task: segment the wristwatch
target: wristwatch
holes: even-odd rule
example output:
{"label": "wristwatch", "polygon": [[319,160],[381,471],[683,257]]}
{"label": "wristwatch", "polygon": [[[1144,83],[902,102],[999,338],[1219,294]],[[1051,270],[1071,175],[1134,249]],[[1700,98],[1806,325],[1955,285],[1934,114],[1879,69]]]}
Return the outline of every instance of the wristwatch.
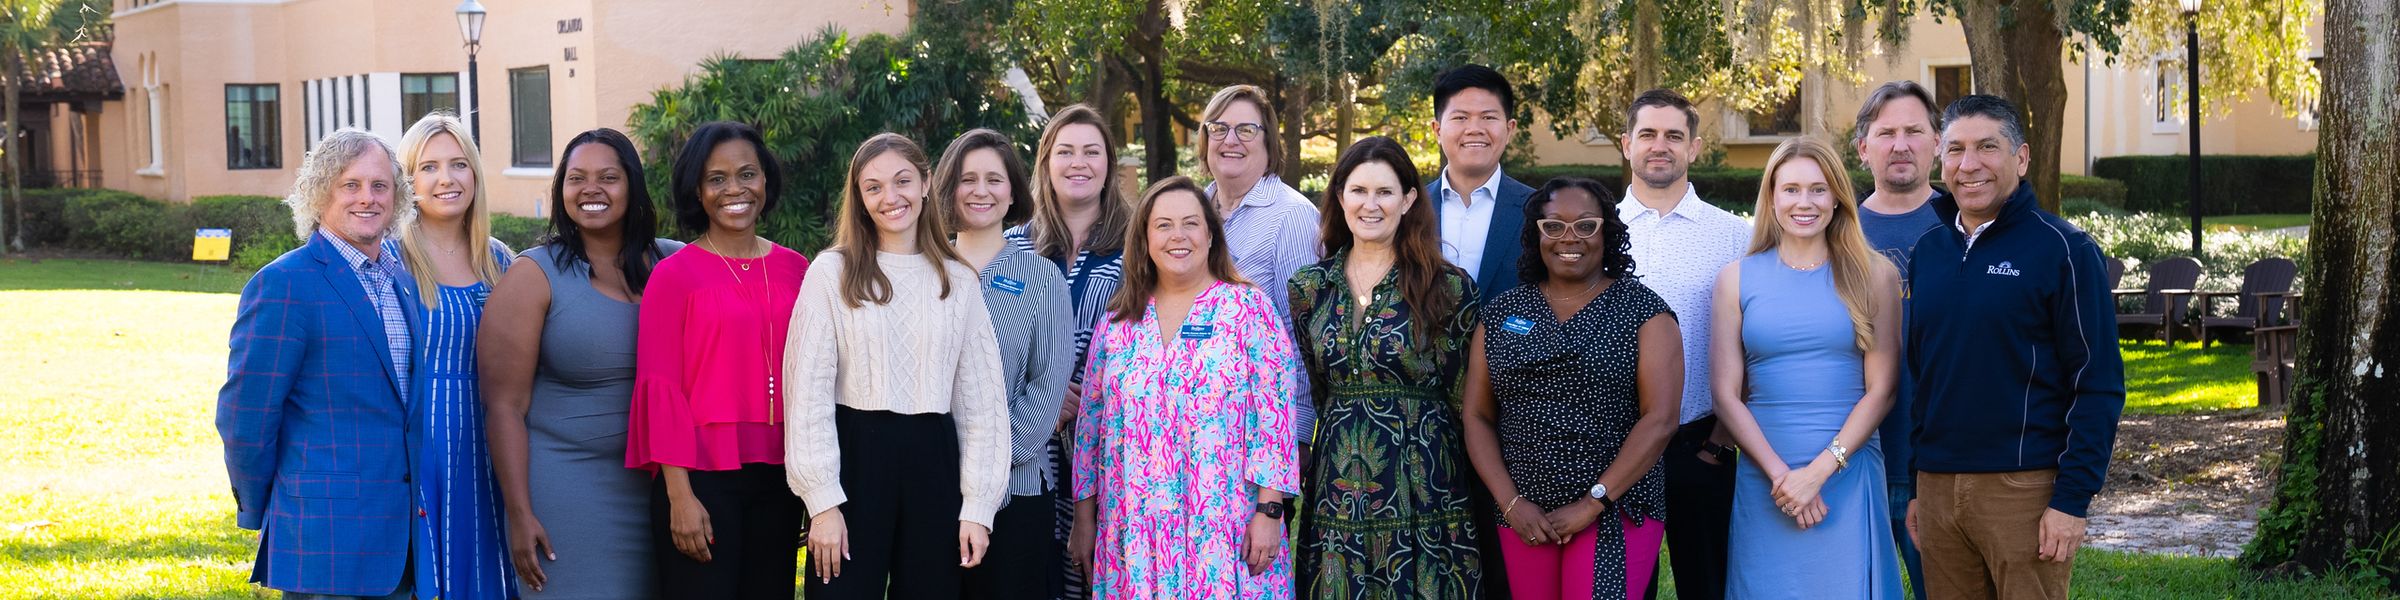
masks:
{"label": "wristwatch", "polygon": [[1257,502],[1254,508],[1255,512],[1273,519],[1281,520],[1285,518],[1289,511],[1287,505],[1281,502]]}
{"label": "wristwatch", "polygon": [[1596,483],[1589,491],[1589,495],[1601,504],[1604,512],[1611,510],[1616,502],[1608,497],[1608,487],[1603,483]]}

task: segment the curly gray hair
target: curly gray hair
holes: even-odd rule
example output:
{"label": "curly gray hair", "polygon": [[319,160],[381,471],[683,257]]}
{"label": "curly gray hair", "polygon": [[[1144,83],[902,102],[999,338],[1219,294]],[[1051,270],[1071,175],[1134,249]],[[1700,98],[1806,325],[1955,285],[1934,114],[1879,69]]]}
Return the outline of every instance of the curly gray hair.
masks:
{"label": "curly gray hair", "polygon": [[292,210],[296,236],[304,243],[320,225],[318,220],[332,200],[333,189],[342,172],[372,149],[380,151],[391,172],[395,193],[392,219],[387,224],[385,234],[390,235],[404,223],[413,219],[415,207],[400,196],[407,183],[392,146],[380,137],[368,132],[353,128],[343,128],[328,135],[317,143],[305,156],[291,191],[283,201]]}

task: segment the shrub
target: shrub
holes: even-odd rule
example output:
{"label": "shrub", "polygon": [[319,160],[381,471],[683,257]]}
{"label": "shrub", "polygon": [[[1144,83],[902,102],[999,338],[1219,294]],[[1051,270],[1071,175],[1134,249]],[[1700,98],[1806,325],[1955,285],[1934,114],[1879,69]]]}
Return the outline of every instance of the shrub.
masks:
{"label": "shrub", "polygon": [[[698,232],[677,232],[672,218],[671,167],[690,132],[704,122],[735,119],[758,127],[781,168],[783,183],[776,209],[761,219],[761,235],[807,254],[828,245],[847,163],[858,143],[881,131],[901,132],[934,154],[967,128],[989,127],[1010,135],[1024,148],[1031,147],[1036,133],[1016,96],[1001,84],[999,56],[955,29],[964,25],[953,18],[920,17],[902,37],[878,34],[853,37],[830,26],[771,60],[710,59],[680,85],[656,91],[649,102],[632,108],[626,132],[641,146],[650,191],[660,207],[661,234],[680,237]],[[956,7],[929,5],[928,10],[949,11]]]}
{"label": "shrub", "polygon": [[134,194],[110,190],[95,190],[66,198],[62,216],[67,228],[66,243],[74,248],[144,259],[172,259],[189,255],[192,231],[186,227],[188,207],[157,202]]}
{"label": "shrub", "polygon": [[265,266],[286,253],[299,247],[298,240],[287,231],[281,236],[261,236],[237,242],[237,247],[230,256],[230,262],[233,267],[243,270],[254,270]]}
{"label": "shrub", "polygon": [[493,237],[508,245],[512,250],[521,251],[539,245],[550,233],[549,219],[500,214],[491,214],[491,233]]}
{"label": "shrub", "polygon": [[2101,177],[2097,177],[2061,174],[2061,206],[2063,210],[2069,201],[2081,200],[2107,206],[2115,209],[2122,214],[2126,208],[2127,186],[2122,182]]}
{"label": "shrub", "polygon": [[89,194],[94,190],[74,189],[23,189],[26,213],[22,233],[25,243],[30,247],[46,247],[61,246],[65,244],[70,230],[64,218],[65,205],[69,199]]}
{"label": "shrub", "polygon": [[259,244],[287,249],[299,246],[299,239],[294,235],[291,211],[280,198],[248,195],[195,197],[188,208],[189,228],[224,228],[232,230],[233,242],[237,250]]}
{"label": "shrub", "polygon": [[[2203,215],[2274,213],[2291,214],[2312,212],[2315,159],[2313,155],[2279,156],[2202,156]],[[2188,210],[2190,158],[2180,155],[2161,156],[2124,156],[2095,159],[2092,174],[2123,182],[2127,192],[2122,207],[2132,211],[2183,214]]]}
{"label": "shrub", "polygon": [[[2092,235],[2105,254],[2126,261],[2127,271],[2120,287],[2141,287],[2146,280],[2147,264],[2160,260],[2190,254],[2189,222],[2184,216],[2150,213],[2124,215],[2071,214],[2066,217]],[[2201,289],[2230,290],[2240,286],[2243,268],[2258,260],[2270,257],[2288,258],[2298,263],[2304,277],[2308,260],[2306,239],[2291,236],[2260,232],[2214,231],[2203,235],[2203,276]]]}

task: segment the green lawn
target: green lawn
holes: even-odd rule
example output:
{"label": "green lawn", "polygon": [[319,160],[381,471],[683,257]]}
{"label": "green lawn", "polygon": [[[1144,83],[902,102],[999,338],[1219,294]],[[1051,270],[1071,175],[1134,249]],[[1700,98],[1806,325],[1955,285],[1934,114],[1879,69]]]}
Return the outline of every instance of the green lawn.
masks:
{"label": "green lawn", "polygon": [[2311,214],[2254,214],[2215,216],[2202,217],[2203,226],[2212,231],[2245,231],[2275,229],[2310,225]]}
{"label": "green lawn", "polygon": [[[0,539],[0,598],[273,598],[246,582],[256,536],[234,527],[212,416],[214,394],[221,381],[236,292],[246,274],[215,267],[112,261],[0,261],[0,357],[0,449]],[[2321,579],[2293,582],[2259,582],[2224,559],[2150,556],[2086,550],[2076,568],[2076,598],[2277,598],[2376,597],[2364,583]],[[2124,345],[2131,391],[2128,409],[2139,412],[2212,410],[2255,405],[2245,371],[2247,346],[2222,347],[2202,353],[2186,345],[2169,351],[2155,343]]]}
{"label": "green lawn", "polygon": [[2218,344],[2204,351],[2194,342],[2180,342],[2171,349],[2157,341],[2120,341],[2120,350],[2124,361],[2127,390],[2126,412],[2149,414],[2174,413],[2256,407],[2257,395],[2254,380],[2249,370],[2252,347],[2245,344]]}

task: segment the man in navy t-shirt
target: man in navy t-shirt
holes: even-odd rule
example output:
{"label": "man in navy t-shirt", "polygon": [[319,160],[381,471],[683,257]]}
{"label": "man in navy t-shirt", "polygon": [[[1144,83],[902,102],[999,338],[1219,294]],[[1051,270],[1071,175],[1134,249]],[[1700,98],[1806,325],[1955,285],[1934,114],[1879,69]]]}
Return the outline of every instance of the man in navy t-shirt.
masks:
{"label": "man in navy t-shirt", "polygon": [[[1930,185],[1938,131],[1931,94],[1916,82],[1903,80],[1887,83],[1872,91],[1858,113],[1853,142],[1858,156],[1873,176],[1874,187],[1861,203],[1861,227],[1871,246],[1895,263],[1901,276],[1905,299],[1912,247],[1925,232],[1941,225],[1930,201],[1942,192]],[[1910,466],[1913,448],[1910,440],[1912,388],[1904,369],[1896,398],[1880,429],[1880,445],[1891,467],[1886,470],[1893,531],[1916,598],[1926,598],[1921,558],[1905,529],[1905,508],[1915,496],[1915,471]]]}

